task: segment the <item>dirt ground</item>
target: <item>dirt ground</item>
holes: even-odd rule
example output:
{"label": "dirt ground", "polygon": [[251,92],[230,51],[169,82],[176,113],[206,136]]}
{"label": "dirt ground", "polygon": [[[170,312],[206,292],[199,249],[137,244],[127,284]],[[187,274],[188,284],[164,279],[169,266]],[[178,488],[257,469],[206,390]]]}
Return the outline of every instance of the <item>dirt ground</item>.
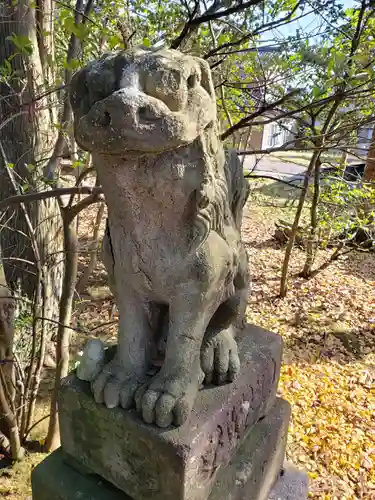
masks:
{"label": "dirt ground", "polygon": [[[289,292],[285,299],[278,298],[279,279],[284,250],[273,240],[274,224],[278,218],[287,219],[294,213],[284,201],[275,204],[269,190],[264,194],[261,183],[252,185],[252,199],[245,211],[243,234],[250,258],[252,285],[247,314],[250,322],[280,334],[285,342],[284,357],[279,393],[292,404],[293,414],[290,428],[287,455],[297,466],[306,469],[310,477],[310,498],[332,500],[375,499],[375,291],[375,254],[350,254],[310,280],[299,278],[305,255],[302,250],[294,249],[290,270]],[[117,316],[113,309],[113,300],[106,285],[105,271],[100,263],[90,279],[86,293],[76,297],[72,339],[73,364],[75,353],[81,349],[87,337],[95,335],[106,341],[115,340]],[[24,500],[31,494],[30,471],[43,458],[42,454],[29,453],[24,461],[9,469],[0,469],[0,497],[9,500]],[[91,207],[80,218],[80,233],[81,245],[80,266],[83,270],[88,260],[89,239],[98,207]],[[48,414],[48,396],[49,386],[46,382],[39,400],[38,417]],[[32,433],[33,439],[43,439],[48,421],[44,420]],[[318,264],[327,259],[329,251],[321,251],[318,256]]]}

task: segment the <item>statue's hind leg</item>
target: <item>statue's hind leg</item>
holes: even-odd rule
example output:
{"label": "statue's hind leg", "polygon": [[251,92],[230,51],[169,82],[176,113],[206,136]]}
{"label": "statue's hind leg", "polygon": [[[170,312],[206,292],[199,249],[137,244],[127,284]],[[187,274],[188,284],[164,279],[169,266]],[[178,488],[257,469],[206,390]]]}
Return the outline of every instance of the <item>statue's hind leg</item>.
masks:
{"label": "statue's hind leg", "polygon": [[242,247],[239,264],[238,272],[234,279],[233,283],[234,293],[225,301],[221,304],[215,313],[206,331],[203,344],[201,350],[201,367],[205,375],[204,383],[209,384],[213,383],[220,384],[233,381],[238,375],[240,368],[240,361],[238,355],[237,343],[235,339],[237,330],[243,327],[245,314],[247,303],[249,278],[248,267],[248,261],[246,251]]}
{"label": "statue's hind leg", "polygon": [[235,335],[234,327],[232,325],[224,329],[207,328],[204,343],[201,350],[201,367],[205,376],[204,383],[209,384],[213,383],[218,385],[227,382],[232,382],[238,375],[240,368],[240,363]]}

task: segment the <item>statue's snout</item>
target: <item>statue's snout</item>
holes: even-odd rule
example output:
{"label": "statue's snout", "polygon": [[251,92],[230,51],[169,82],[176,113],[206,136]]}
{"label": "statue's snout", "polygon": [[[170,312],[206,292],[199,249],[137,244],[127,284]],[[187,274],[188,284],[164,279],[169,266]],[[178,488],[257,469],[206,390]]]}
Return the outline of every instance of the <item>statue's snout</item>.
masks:
{"label": "statue's snout", "polygon": [[93,107],[91,111],[91,121],[94,126],[117,131],[124,129],[130,130],[134,128],[145,127],[158,123],[162,117],[168,110],[166,106],[161,102],[134,89],[120,89],[105,99],[97,103]]}

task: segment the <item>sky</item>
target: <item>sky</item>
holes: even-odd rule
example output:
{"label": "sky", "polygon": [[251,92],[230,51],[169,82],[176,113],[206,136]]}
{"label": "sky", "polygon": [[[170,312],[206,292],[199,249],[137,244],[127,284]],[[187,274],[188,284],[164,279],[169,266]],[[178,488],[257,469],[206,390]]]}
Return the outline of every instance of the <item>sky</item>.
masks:
{"label": "sky", "polygon": [[[319,27],[323,21],[320,15],[314,14],[309,14],[309,15],[293,22],[289,23],[282,27],[276,30],[268,31],[261,36],[261,40],[267,44],[267,40],[271,40],[271,44],[274,38],[279,38],[290,36],[296,36],[299,29],[302,32],[310,32],[319,33]],[[341,0],[340,2],[344,9],[354,7],[357,3],[355,0]]]}

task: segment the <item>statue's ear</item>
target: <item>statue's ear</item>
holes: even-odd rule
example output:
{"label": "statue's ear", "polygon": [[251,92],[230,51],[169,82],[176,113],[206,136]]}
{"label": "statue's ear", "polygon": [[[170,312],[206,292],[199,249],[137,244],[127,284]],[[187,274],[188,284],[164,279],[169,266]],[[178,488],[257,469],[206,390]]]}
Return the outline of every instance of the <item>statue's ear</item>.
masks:
{"label": "statue's ear", "polygon": [[89,70],[86,66],[85,68],[81,69],[74,74],[72,78],[69,91],[69,95],[70,101],[75,118],[79,118],[88,112],[90,108],[90,99],[87,79],[88,77]]}
{"label": "statue's ear", "polygon": [[207,92],[214,101],[216,101],[216,97],[212,79],[210,67],[207,61],[203,60],[204,59],[197,58],[198,61],[200,66],[201,72],[201,84],[202,86]]}

